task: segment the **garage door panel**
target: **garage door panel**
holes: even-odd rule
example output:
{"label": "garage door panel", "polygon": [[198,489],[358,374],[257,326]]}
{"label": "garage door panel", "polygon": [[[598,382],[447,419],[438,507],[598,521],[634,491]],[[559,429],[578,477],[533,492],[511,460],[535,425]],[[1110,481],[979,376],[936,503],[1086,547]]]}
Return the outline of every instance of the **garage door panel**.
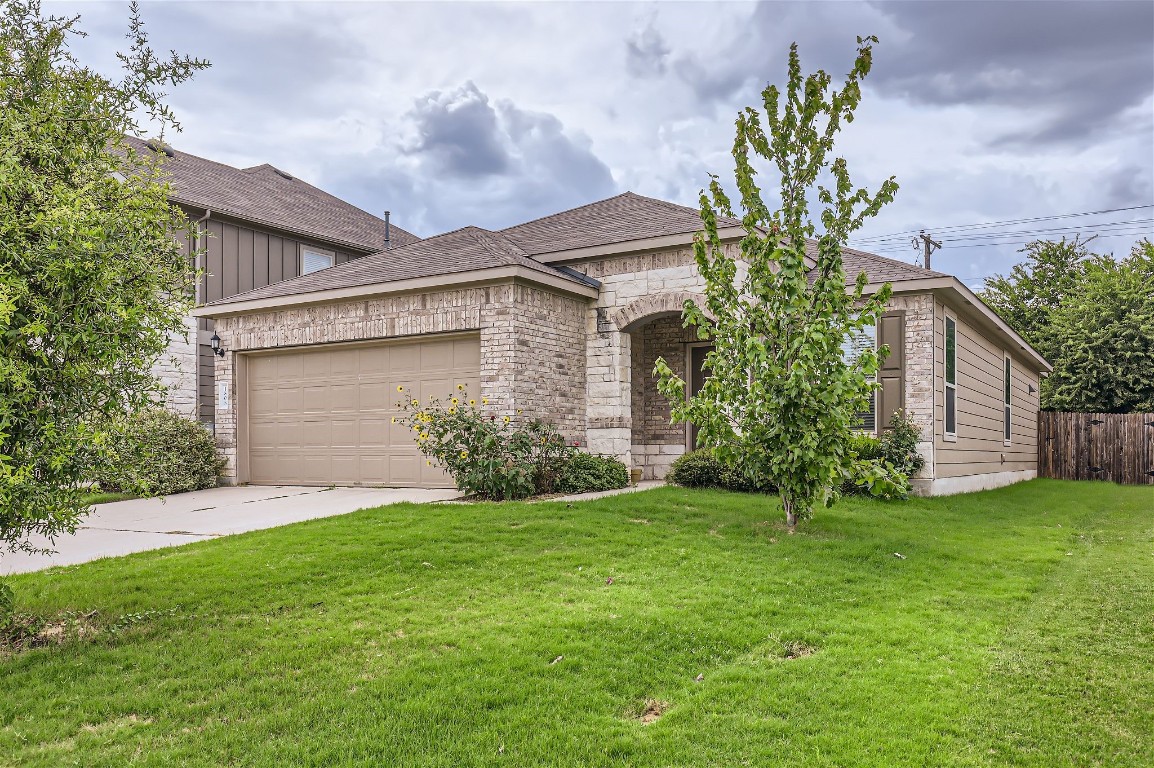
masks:
{"label": "garage door panel", "polygon": [[403,344],[392,347],[389,351],[389,371],[398,374],[412,374],[420,371],[421,358],[420,345],[414,344]]}
{"label": "garage door panel", "polygon": [[277,401],[278,397],[276,387],[266,387],[250,389],[249,402],[250,415],[258,415],[275,414],[278,409]]}
{"label": "garage door panel", "polygon": [[301,376],[306,380],[324,380],[328,379],[331,373],[331,369],[330,362],[332,358],[332,354],[323,352],[309,352],[301,355],[302,363],[302,369]]}
{"label": "garage door panel", "polygon": [[401,486],[413,486],[420,485],[421,476],[419,468],[424,459],[415,453],[411,455],[394,454],[389,457],[388,467],[391,481]]}
{"label": "garage door panel", "polygon": [[281,415],[298,414],[302,411],[303,397],[303,387],[285,384],[278,387],[276,395],[276,413]]}
{"label": "garage door panel", "polygon": [[329,438],[329,445],[334,448],[357,448],[361,447],[359,436],[360,431],[359,427],[360,417],[352,418],[334,418],[331,423]]}
{"label": "garage door panel", "polygon": [[326,449],[334,446],[334,423],[327,420],[314,419],[303,422],[297,427],[298,443],[301,447],[308,449]]}
{"label": "garage door panel", "polygon": [[479,340],[475,337],[373,345],[336,346],[252,357],[249,362],[248,429],[250,481],[256,483],[356,484],[375,485],[452,487],[451,479],[438,467],[430,467],[416,448],[413,431],[391,421],[403,413],[397,406],[414,395],[424,404],[433,395],[444,400],[458,393],[456,384],[466,384],[475,396],[479,379]]}

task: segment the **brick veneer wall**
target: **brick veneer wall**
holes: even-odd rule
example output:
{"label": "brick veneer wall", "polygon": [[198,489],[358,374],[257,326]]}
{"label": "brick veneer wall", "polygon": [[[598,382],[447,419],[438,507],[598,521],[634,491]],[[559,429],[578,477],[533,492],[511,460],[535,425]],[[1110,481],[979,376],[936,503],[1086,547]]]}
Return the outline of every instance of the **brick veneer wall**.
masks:
{"label": "brick veneer wall", "polygon": [[934,478],[934,297],[932,293],[892,296],[887,306],[888,311],[901,310],[905,312],[905,376],[905,413],[922,432],[918,448],[926,462],[924,468],[916,477],[920,479]]}
{"label": "brick veneer wall", "polygon": [[217,443],[227,460],[226,481],[237,481],[237,403],[234,359],[239,352],[326,343],[398,338],[439,332],[480,331],[482,396],[490,400],[489,409],[499,415],[539,417],[558,424],[569,439],[583,439],[585,412],[585,340],[586,301],[528,285],[509,283],[492,286],[458,289],[289,309],[218,319],[215,326],[227,354],[216,362],[216,379],[230,384],[230,409],[217,413]]}
{"label": "brick veneer wall", "polygon": [[165,407],[185,417],[195,419],[197,408],[197,322],[195,318],[185,317],[183,330],[170,335],[169,346],[153,366],[152,372],[164,389],[163,396]]}

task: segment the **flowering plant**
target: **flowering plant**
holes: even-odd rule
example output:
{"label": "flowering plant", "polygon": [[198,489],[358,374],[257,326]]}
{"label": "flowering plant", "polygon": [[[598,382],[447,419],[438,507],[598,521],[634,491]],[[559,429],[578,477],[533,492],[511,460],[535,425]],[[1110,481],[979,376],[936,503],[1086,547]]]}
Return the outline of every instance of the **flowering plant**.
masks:
{"label": "flowering plant", "polygon": [[509,415],[500,416],[484,409],[489,400],[471,398],[464,384],[458,384],[455,393],[447,399],[433,398],[423,404],[400,386],[397,391],[406,397],[399,405],[404,414],[393,420],[405,425],[415,433],[418,448],[428,461],[444,467],[461,491],[492,500],[519,499],[538,493],[552,492],[560,474],[575,449],[567,443],[554,426],[538,420],[516,421]]}

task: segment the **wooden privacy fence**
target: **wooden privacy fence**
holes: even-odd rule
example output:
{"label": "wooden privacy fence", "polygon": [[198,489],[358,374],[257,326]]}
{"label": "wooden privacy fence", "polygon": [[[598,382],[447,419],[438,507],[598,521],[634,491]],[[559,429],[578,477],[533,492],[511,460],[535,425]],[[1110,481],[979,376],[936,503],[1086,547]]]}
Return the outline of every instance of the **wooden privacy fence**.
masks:
{"label": "wooden privacy fence", "polygon": [[1042,477],[1081,480],[1102,480],[1125,484],[1154,484],[1154,413],[1136,414],[1112,414],[1039,412],[1038,437],[1038,474]]}

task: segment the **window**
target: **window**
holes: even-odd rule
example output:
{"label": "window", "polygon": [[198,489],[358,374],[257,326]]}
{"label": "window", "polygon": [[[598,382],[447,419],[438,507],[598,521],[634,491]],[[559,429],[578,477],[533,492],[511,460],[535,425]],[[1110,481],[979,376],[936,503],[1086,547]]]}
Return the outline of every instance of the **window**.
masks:
{"label": "window", "polygon": [[[877,329],[873,325],[862,329],[855,335],[846,338],[842,346],[843,359],[848,363],[853,363],[866,350],[876,349],[876,341]],[[871,392],[869,405],[866,411],[855,414],[855,429],[871,432],[876,431],[876,416],[877,390]]]}
{"label": "window", "polygon": [[1010,358],[1007,354],[1004,359],[1004,373],[1003,392],[1004,396],[1003,405],[1003,421],[1004,441],[1007,446],[1011,441],[1011,362]]}
{"label": "window", "polygon": [[333,255],[322,251],[306,247],[302,247],[301,252],[301,275],[306,274],[327,268],[333,265],[334,259]]}
{"label": "window", "polygon": [[944,329],[945,341],[945,427],[944,431],[947,436],[956,437],[957,431],[956,419],[957,395],[956,325],[954,318],[946,316]]}

